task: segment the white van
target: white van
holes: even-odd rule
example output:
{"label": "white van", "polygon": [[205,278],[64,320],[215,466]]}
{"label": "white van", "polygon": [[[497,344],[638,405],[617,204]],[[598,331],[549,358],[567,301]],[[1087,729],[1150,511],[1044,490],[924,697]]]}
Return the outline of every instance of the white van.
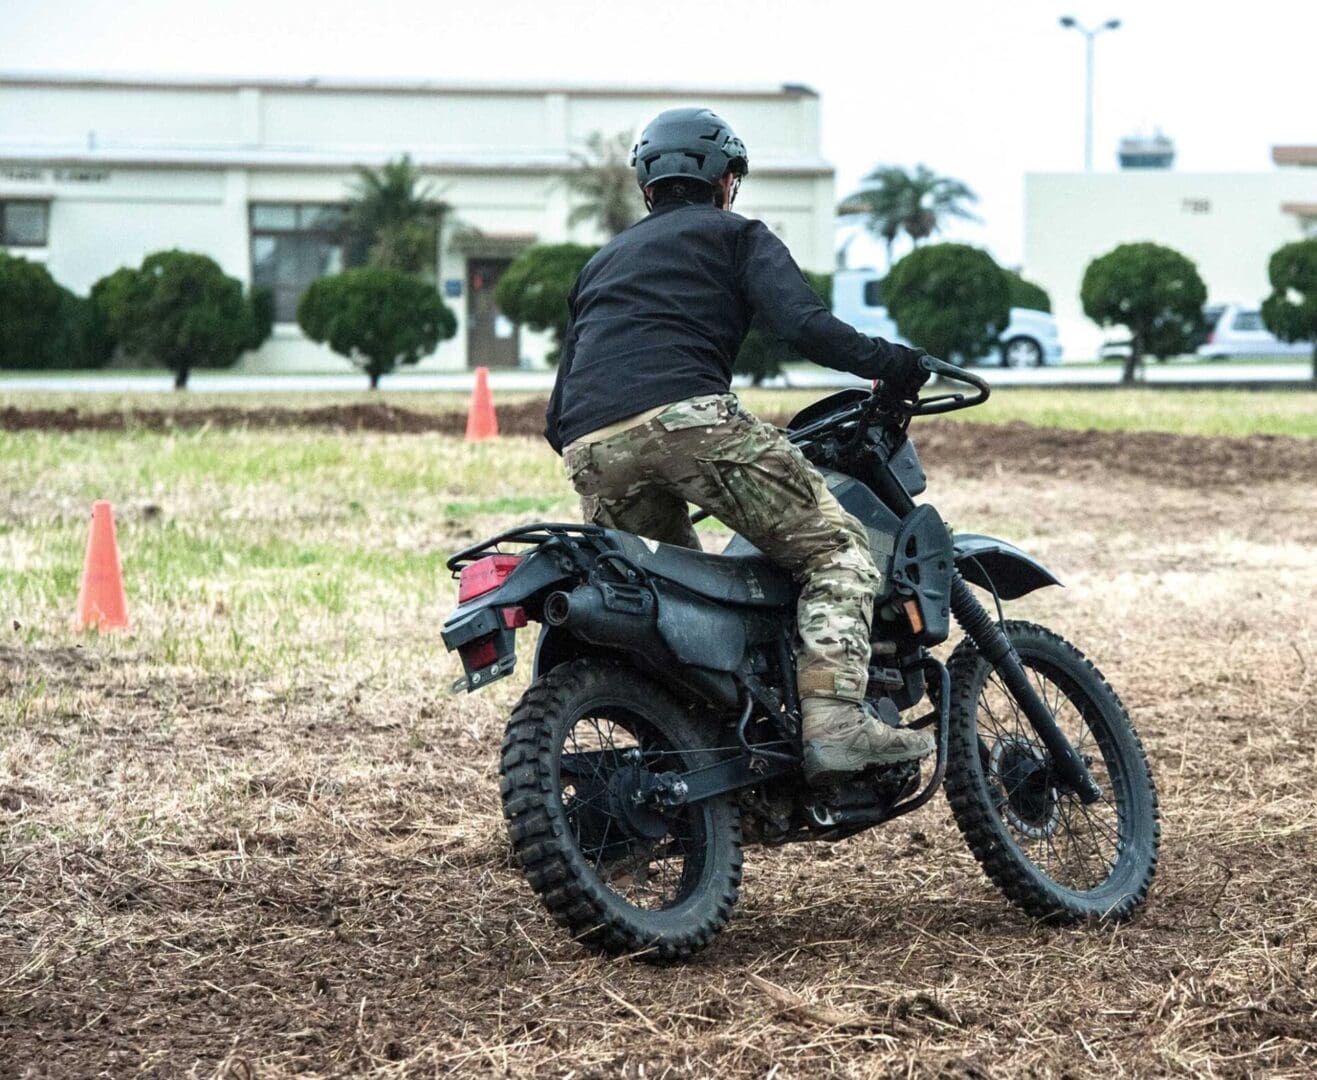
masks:
{"label": "white van", "polygon": [[[1009,325],[999,339],[1000,350],[977,360],[980,364],[1003,364],[1010,367],[1028,367],[1059,363],[1062,352],[1055,320],[1050,313],[1020,308],[1011,308]],[[909,344],[901,337],[880,296],[880,274],[871,270],[840,270],[834,275],[832,308],[835,315],[868,336]]]}

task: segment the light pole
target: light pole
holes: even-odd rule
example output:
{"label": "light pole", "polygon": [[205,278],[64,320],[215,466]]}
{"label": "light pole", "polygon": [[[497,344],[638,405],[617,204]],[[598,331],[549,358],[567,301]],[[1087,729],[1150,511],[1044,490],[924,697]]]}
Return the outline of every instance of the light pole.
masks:
{"label": "light pole", "polygon": [[1095,28],[1084,27],[1073,16],[1062,16],[1059,21],[1061,27],[1075,29],[1084,35],[1086,50],[1086,90],[1085,113],[1085,172],[1092,172],[1093,120],[1093,88],[1094,40],[1097,35],[1106,30],[1117,30],[1121,24],[1120,19],[1110,19]]}

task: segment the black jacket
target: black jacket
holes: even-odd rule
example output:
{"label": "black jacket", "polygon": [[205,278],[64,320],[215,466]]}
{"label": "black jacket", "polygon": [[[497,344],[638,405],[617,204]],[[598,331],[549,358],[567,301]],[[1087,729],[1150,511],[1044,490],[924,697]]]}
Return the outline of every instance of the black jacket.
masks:
{"label": "black jacket", "polygon": [[657,406],[699,395],[728,392],[733,364],[754,315],[759,314],[773,332],[806,357],[818,363],[867,378],[880,378],[902,347],[867,337],[833,316],[809,286],[784,244],[763,224],[705,204],[664,204],[602,248],[581,271],[569,298],[570,320],[547,417],[545,436],[556,451],[585,434]]}

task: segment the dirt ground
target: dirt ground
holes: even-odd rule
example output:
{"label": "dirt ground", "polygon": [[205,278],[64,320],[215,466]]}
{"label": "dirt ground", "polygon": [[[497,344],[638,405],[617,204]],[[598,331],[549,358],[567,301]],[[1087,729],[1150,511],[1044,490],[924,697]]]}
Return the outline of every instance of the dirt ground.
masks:
{"label": "dirt ground", "polygon": [[[920,455],[931,468],[1000,461],[1031,470],[1083,476],[1109,471],[1191,486],[1250,483],[1317,474],[1317,441],[1279,436],[1221,437],[1183,436],[1150,431],[1130,432],[1041,428],[1022,423],[992,424],[921,421],[918,426]],[[0,407],[0,431],[99,432],[163,432],[235,427],[256,430],[288,428],[330,431],[462,436],[467,419],[461,410],[427,411],[382,402],[327,405],[312,408],[185,405],[173,408],[130,407],[114,410]],[[498,407],[500,434],[539,437],[544,427],[545,400],[531,400]],[[790,416],[765,414],[765,420],[785,425]]]}
{"label": "dirt ground", "polygon": [[[1315,445],[1286,439],[1204,439],[927,424],[918,442],[934,482],[928,496],[954,525],[990,522],[1053,567],[1067,585],[1014,606],[1078,642],[1119,690],[1149,748],[1162,799],[1164,841],[1159,876],[1144,914],[1125,927],[1067,930],[1037,926],[1007,906],[969,857],[943,801],[844,844],[748,851],[741,904],[719,943],[692,963],[670,969],[595,957],[561,937],[507,858],[496,785],[498,740],[516,687],[457,698],[428,670],[388,679],[324,668],[293,681],[180,675],[143,651],[0,646],[0,738],[15,769],[0,774],[0,1076],[425,1076],[666,1077],[1312,1076],[1317,1069],[1317,492]],[[86,427],[76,416],[26,417],[6,411],[0,426]],[[397,410],[371,407],[381,431],[413,431]],[[369,426],[356,417],[296,419],[317,426]]]}

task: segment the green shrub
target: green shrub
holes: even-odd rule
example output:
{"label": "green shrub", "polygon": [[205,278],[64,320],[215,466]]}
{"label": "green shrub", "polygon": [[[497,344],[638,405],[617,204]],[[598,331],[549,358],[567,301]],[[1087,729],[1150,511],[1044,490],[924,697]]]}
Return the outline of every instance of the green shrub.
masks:
{"label": "green shrub", "polygon": [[241,282],[226,275],[214,260],[201,254],[172,250],[148,255],[138,270],[123,268],[98,281],[92,290],[92,302],[103,320],[111,349],[118,347],[143,360],[166,367],[174,373],[176,389],[185,389],[191,370],[232,366],[255,338],[252,307],[243,294]]}
{"label": "green shrub", "polygon": [[0,369],[38,369],[50,366],[54,339],[58,336],[64,302],[62,291],[43,265],[0,252]]}
{"label": "green shrub", "polygon": [[1124,367],[1123,382],[1131,383],[1146,353],[1163,358],[1192,350],[1199,335],[1206,289],[1193,261],[1171,248],[1146,242],[1121,245],[1089,263],[1081,283],[1081,301],[1085,314],[1101,326],[1123,325],[1131,332],[1131,350]]}
{"label": "green shrub", "polygon": [[583,245],[567,243],[552,245],[536,245],[523,252],[504,273],[496,286],[495,299],[499,310],[509,319],[537,331],[551,331],[555,345],[548,355],[549,362],[556,365],[560,358],[569,319],[567,301],[576,279],[597,248]]}
{"label": "green shrub", "polygon": [[1263,302],[1261,312],[1264,323],[1270,331],[1285,342],[1309,342],[1313,348],[1313,380],[1317,383],[1317,239],[1310,238],[1285,245],[1274,252],[1269,261],[1269,278],[1273,291]]}
{"label": "green shrub", "polygon": [[1051,313],[1052,307],[1049,294],[1040,286],[1024,278],[1016,272],[1002,269],[1007,279],[1011,308],[1019,308]]}
{"label": "green shrub", "polygon": [[57,320],[57,329],[51,340],[47,367],[80,370],[104,368],[113,355],[113,344],[94,304],[89,298],[80,297],[60,285],[61,300]]}
{"label": "green shrub", "polygon": [[129,306],[133,303],[134,290],[138,287],[138,271],[134,268],[122,267],[96,281],[90,291],[89,298],[100,334],[105,344],[109,360],[117,352],[120,344],[115,328],[131,325],[133,313]]}
{"label": "green shrub", "polygon": [[[800,362],[803,358],[769,329],[760,318],[756,316],[736,358],[734,368],[735,373],[749,376],[756,387],[766,380],[780,374],[786,364]],[[804,276],[816,294],[830,307],[832,294],[832,275],[804,271]]]}
{"label": "green shrub", "polygon": [[369,374],[371,389],[377,389],[380,377],[401,365],[414,364],[456,333],[456,318],[443,302],[434,286],[415,276],[402,271],[365,267],[318,279],[305,291],[297,310],[298,324],[311,340],[325,344]]}
{"label": "green shrub", "polygon": [[251,310],[252,332],[246,347],[253,351],[260,348],[271,336],[275,317],[275,302],[273,292],[268,287],[253,287],[248,296],[248,302]]}
{"label": "green shrub", "polygon": [[943,243],[920,247],[897,262],[883,282],[883,299],[902,337],[938,357],[960,363],[972,362],[996,349],[998,338],[1009,323],[1011,302],[1007,276],[986,252],[963,244]]}

